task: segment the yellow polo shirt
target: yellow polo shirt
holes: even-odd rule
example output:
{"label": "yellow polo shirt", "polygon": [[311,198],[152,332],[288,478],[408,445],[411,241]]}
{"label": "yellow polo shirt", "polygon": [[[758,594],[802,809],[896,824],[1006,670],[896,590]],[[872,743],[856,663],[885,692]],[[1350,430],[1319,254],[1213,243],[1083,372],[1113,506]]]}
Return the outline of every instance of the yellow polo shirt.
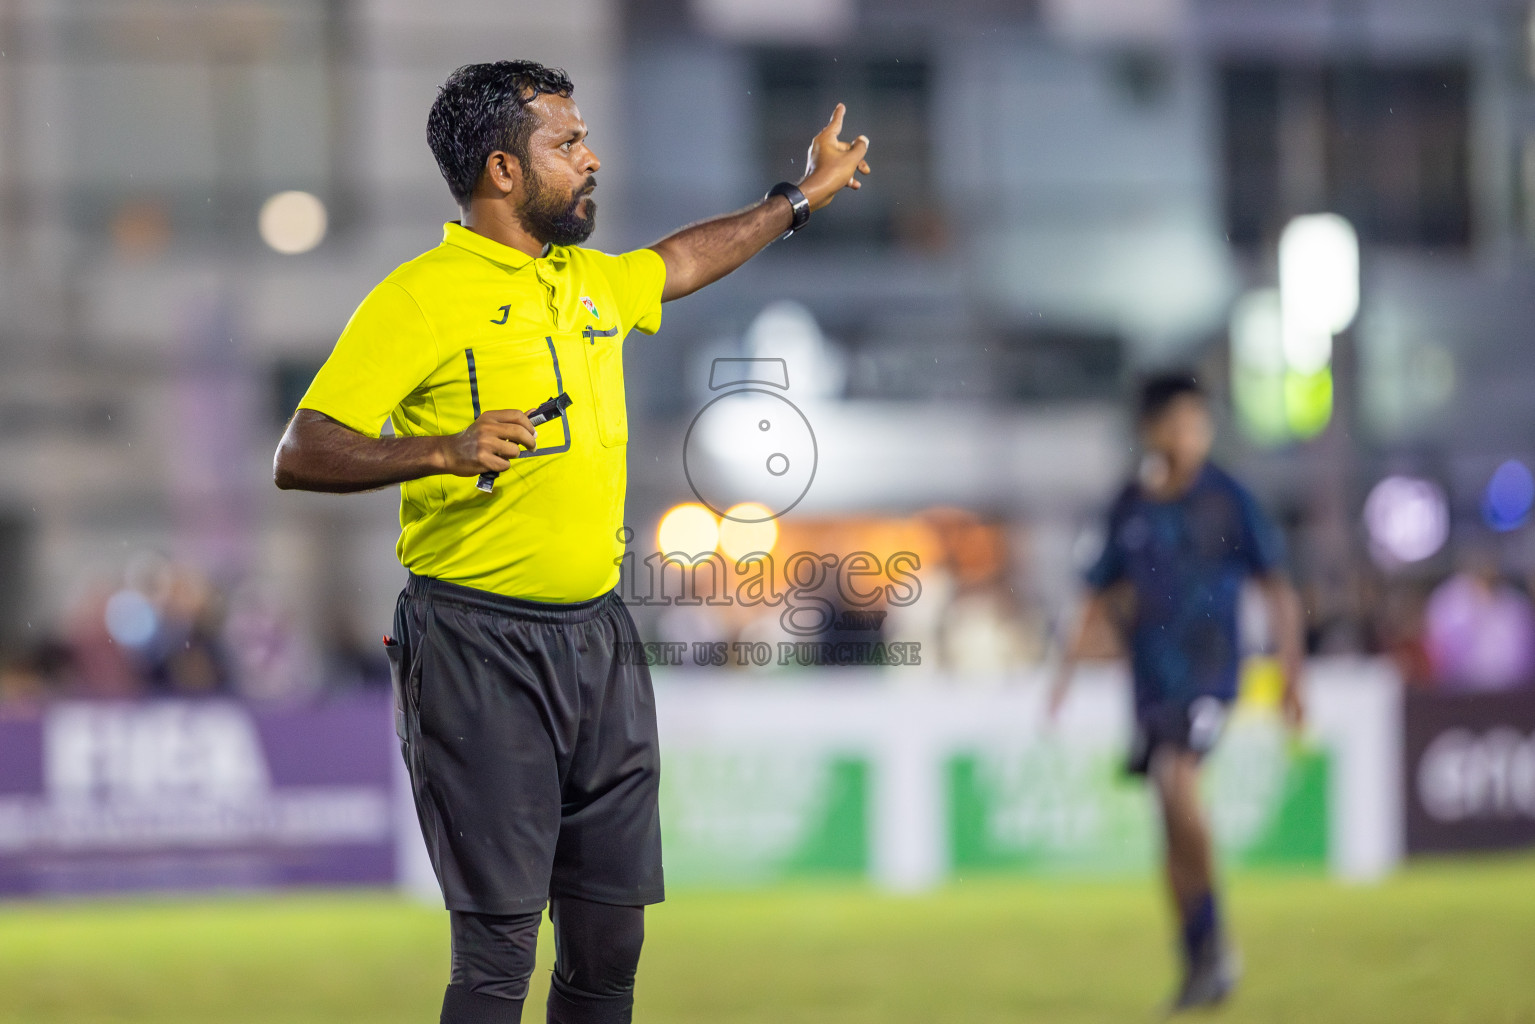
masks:
{"label": "yellow polo shirt", "polygon": [[399,560],[415,573],[526,600],[567,603],[591,599],[613,588],[618,580],[626,482],[627,421],[622,362],[622,342],[631,328],[653,334],[660,326],[665,267],[660,255],[646,248],[616,257],[585,248],[555,246],[537,260],[453,223],[446,224],[442,244],[395,270],[362,301],[300,404],[360,432],[378,437],[386,417],[400,436],[447,435],[464,430],[479,410],[530,409],[563,391],[574,400],[564,415],[537,428],[538,450],[513,461],[488,495],[476,489],[476,478],[436,475],[401,484]]}

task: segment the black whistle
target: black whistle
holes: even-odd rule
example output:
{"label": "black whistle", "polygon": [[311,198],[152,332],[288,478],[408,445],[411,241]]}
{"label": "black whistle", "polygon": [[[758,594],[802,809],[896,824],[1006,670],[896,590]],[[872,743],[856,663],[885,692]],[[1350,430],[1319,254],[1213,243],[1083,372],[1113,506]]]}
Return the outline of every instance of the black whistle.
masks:
{"label": "black whistle", "polygon": [[[568,393],[562,392],[527,413],[532,426],[536,427],[561,415],[573,402]],[[479,476],[476,485],[478,490],[487,494],[493,491],[494,481],[499,474],[494,471],[486,471]]]}

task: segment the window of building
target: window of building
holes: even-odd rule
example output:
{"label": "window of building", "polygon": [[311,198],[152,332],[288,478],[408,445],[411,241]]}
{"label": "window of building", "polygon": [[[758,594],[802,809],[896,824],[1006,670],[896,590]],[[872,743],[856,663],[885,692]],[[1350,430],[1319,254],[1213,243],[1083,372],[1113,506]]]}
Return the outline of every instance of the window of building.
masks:
{"label": "window of building", "polygon": [[1352,62],[1301,65],[1246,61],[1226,64],[1220,72],[1227,227],[1232,243],[1244,247],[1272,247],[1290,216],[1323,210],[1339,213],[1353,222],[1362,240],[1376,244],[1433,248],[1464,247],[1471,242],[1472,218],[1469,162],[1470,74],[1464,61],[1407,64]]}
{"label": "window of building", "polygon": [[[63,145],[53,180],[69,190],[71,219],[84,231],[109,227],[120,250],[153,253],[170,232],[259,244],[254,228],[259,207],[271,194],[296,187],[326,197],[332,230],[345,225],[347,175],[343,173],[346,123],[338,68],[348,44],[345,5],[293,0],[209,5],[182,0],[156,4],[125,4],[111,0],[82,0],[62,7],[56,22],[62,105],[76,125]],[[101,153],[111,153],[112,173],[104,176],[98,168]]]}
{"label": "window of building", "polygon": [[877,186],[865,190],[855,202],[839,201],[817,215],[817,229],[804,234],[805,243],[891,246],[922,250],[941,245],[941,229],[931,191],[930,121],[931,65],[924,57],[906,54],[854,55],[815,50],[766,49],[755,52],[754,96],[759,160],[769,180],[796,180],[803,174],[807,145],[839,100],[848,106],[844,140],[864,133],[877,142],[870,163],[877,161]]}

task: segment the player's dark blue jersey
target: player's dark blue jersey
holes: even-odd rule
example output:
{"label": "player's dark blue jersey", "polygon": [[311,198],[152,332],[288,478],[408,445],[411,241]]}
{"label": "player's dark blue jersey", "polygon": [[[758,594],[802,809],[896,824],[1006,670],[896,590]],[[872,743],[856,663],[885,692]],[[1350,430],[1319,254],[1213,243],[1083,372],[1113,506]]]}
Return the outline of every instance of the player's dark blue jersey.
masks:
{"label": "player's dark blue jersey", "polygon": [[1207,464],[1185,495],[1170,501],[1152,500],[1136,482],[1126,486],[1109,510],[1104,551],[1085,576],[1089,585],[1100,591],[1124,580],[1133,589],[1133,609],[1126,623],[1137,707],[1207,695],[1228,699],[1235,697],[1239,664],[1238,609],[1242,583],[1248,576],[1265,574],[1279,567],[1283,558],[1282,537],[1245,488],[1213,464]]}

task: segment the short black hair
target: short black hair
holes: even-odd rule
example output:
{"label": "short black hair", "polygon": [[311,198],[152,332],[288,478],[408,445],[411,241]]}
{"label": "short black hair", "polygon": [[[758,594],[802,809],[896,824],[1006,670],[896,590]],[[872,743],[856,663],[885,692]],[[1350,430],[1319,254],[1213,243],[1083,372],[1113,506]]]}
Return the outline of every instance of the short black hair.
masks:
{"label": "short black hair", "polygon": [[427,140],[452,195],[461,206],[469,200],[491,153],[501,149],[514,155],[525,170],[528,165],[528,141],[536,125],[536,117],[527,112],[527,106],[541,93],[569,97],[575,88],[565,71],[529,61],[504,60],[461,66],[450,75],[439,91],[427,119]]}
{"label": "short black hair", "polygon": [[1141,383],[1138,400],[1138,421],[1144,425],[1159,418],[1179,398],[1189,396],[1202,400],[1206,399],[1206,393],[1195,374],[1189,371],[1180,370],[1163,372],[1146,377]]}

